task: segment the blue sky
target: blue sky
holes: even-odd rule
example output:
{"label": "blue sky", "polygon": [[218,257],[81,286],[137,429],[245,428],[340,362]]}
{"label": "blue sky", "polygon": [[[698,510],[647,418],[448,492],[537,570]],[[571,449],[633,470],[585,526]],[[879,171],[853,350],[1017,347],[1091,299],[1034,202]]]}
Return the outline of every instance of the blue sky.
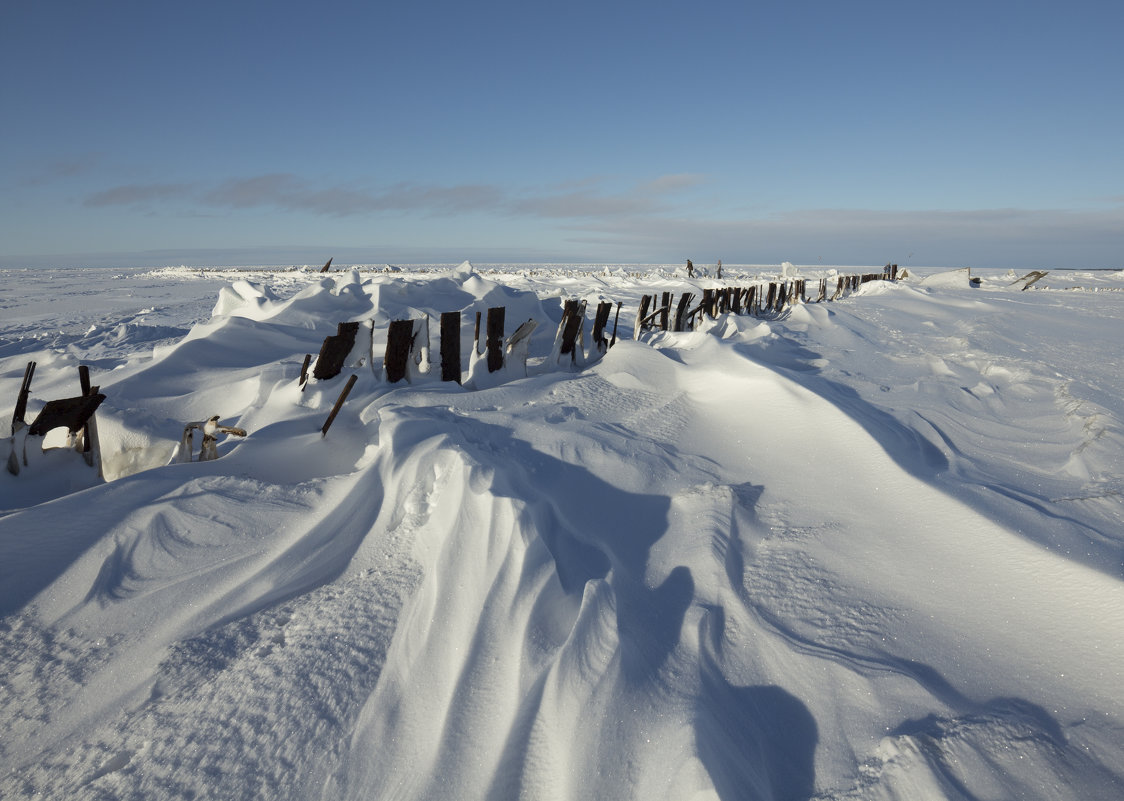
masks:
{"label": "blue sky", "polygon": [[39,0],[0,8],[0,265],[85,264],[237,264],[370,263],[527,261],[757,263],[1124,267],[1124,3],[1117,2],[630,2],[428,2],[118,2]]}

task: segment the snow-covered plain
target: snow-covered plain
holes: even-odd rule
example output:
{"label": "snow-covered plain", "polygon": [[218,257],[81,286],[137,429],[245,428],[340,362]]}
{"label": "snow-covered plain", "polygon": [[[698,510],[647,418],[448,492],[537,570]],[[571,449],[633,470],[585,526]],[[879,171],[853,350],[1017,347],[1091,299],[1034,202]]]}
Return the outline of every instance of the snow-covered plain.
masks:
{"label": "snow-covered plain", "polygon": [[[37,361],[27,420],[49,399],[77,395],[79,362],[108,397],[97,413],[106,483],[71,450],[32,450],[21,475],[0,474],[0,798],[135,799],[1121,799],[1124,784],[1124,272],[1053,271],[1024,292],[1008,272],[949,273],[916,269],[907,281],[867,283],[848,297],[761,317],[724,315],[693,332],[631,335],[641,294],[775,280],[780,268],[727,267],[724,281],[657,266],[461,265],[389,269],[61,270],[0,271],[0,433],[6,435],[26,362]],[[390,319],[431,316],[436,362],[438,314],[463,309],[466,358],[474,311],[505,305],[509,326],[537,319],[526,375],[518,364],[497,375],[466,364],[465,386],[437,381],[439,366],[392,386],[377,371]],[[581,366],[555,364],[550,356],[564,298],[622,301],[617,346]],[[374,324],[341,376],[298,389],[301,358],[346,320]],[[217,461],[177,463],[183,424],[217,415],[249,436],[222,440]],[[349,374],[359,380],[326,437],[319,430]],[[800,268],[810,289],[830,269]]]}

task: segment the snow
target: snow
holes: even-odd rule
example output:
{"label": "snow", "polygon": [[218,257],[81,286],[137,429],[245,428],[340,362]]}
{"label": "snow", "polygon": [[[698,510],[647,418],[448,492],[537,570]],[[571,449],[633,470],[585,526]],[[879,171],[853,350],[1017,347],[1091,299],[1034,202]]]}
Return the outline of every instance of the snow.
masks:
{"label": "snow", "polygon": [[[190,269],[0,271],[0,428],[6,435],[26,363],[37,362],[27,420],[49,399],[77,395],[80,362],[107,398],[97,412],[105,482],[71,450],[29,448],[28,466],[0,483],[0,798],[527,799],[1110,799],[1124,792],[1124,364],[1124,271],[1052,271],[1025,290],[1012,273],[911,267],[906,281],[867,283],[842,298],[759,317],[723,315],[692,332],[631,334],[640,295],[762,283],[789,274],[814,282],[877,268],[723,265],[723,281],[662,265],[469,265]],[[590,348],[574,365],[551,358],[564,299],[622,302],[616,345],[602,357]],[[494,374],[471,352],[475,313],[506,306],[506,332],[535,319],[526,359]],[[380,369],[389,320],[429,316],[433,350],[404,383],[388,384]],[[342,375],[298,386],[301,361],[348,320],[361,326]],[[220,440],[217,461],[177,461],[184,424],[216,416],[249,434]],[[463,385],[439,382],[438,315],[462,310]],[[350,374],[358,380],[326,437],[319,431]]]}

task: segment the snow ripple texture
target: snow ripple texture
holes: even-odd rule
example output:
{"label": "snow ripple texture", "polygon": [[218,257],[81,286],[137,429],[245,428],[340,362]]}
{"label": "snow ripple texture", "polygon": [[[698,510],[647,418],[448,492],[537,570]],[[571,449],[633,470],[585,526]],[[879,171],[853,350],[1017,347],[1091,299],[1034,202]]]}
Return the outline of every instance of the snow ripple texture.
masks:
{"label": "snow ripple texture", "polygon": [[[112,480],[74,493],[67,463],[26,490],[30,475],[0,477],[0,798],[106,799],[853,799],[1114,798],[1124,795],[1124,649],[1122,371],[1117,370],[1124,292],[1069,292],[1073,285],[1121,289],[1124,276],[1073,274],[1017,295],[998,274],[976,290],[947,281],[868,286],[840,302],[799,307],[767,320],[725,316],[690,334],[646,334],[576,368],[548,363],[563,296],[636,301],[642,292],[697,290],[672,270],[501,268],[481,272],[467,265],[408,273],[358,269],[334,274],[166,271],[112,276],[149,292],[144,309],[81,306],[95,332],[31,336],[32,320],[20,317],[0,331],[0,396],[13,396],[27,360],[38,360],[36,398],[61,396],[77,361],[93,354],[107,401],[98,415]],[[388,319],[460,309],[470,313],[503,302],[510,320],[540,319],[527,373],[468,374],[465,389],[420,373],[414,383],[388,386],[371,367]],[[372,321],[341,377],[296,388],[301,358],[345,320]],[[251,433],[209,463],[172,463],[182,422],[216,414]],[[326,439],[318,429],[349,372],[360,379]],[[738,281],[759,280],[761,271],[726,269]]]}

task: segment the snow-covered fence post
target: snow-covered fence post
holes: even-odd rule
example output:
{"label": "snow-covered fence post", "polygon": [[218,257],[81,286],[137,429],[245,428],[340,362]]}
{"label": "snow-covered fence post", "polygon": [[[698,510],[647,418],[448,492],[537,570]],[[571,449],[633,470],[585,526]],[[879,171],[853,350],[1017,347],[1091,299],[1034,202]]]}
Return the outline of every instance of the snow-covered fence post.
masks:
{"label": "snow-covered fence post", "polygon": [[26,423],[25,419],[26,409],[30,391],[30,387],[37,364],[36,362],[32,361],[27,364],[20,390],[17,396],[17,400],[11,424],[11,433],[14,434]]}
{"label": "snow-covered fence post", "polygon": [[582,337],[582,327],[587,302],[573,299],[565,302],[563,317],[556,336],[556,347],[558,361],[564,356],[569,355],[571,364],[576,364],[578,360],[578,342]]}
{"label": "snow-covered fence post", "polygon": [[529,319],[520,325],[506,341],[505,350],[505,363],[509,371],[517,364],[521,366],[523,375],[527,376],[527,361],[531,334],[537,327],[538,323],[534,319]]}
{"label": "snow-covered fence post", "polygon": [[[96,467],[100,478],[102,474],[101,463],[100,444],[95,416],[93,412],[82,427],[82,446],[83,458],[90,467]],[[89,396],[98,394],[99,387],[91,386],[89,370],[88,365],[79,365],[79,371],[80,385],[83,396]]]}
{"label": "snow-covered fence post", "polygon": [[441,358],[442,381],[454,381],[459,384],[462,380],[461,357],[461,315],[459,311],[442,313],[440,320],[440,330],[441,344],[440,348]]}
{"label": "snow-covered fence post", "polygon": [[357,379],[357,375],[352,374],[347,381],[332,409],[321,430],[322,438],[326,435]]}
{"label": "snow-covered fence post", "polygon": [[[10,450],[7,463],[7,469],[13,475],[20,475],[20,459],[17,455],[17,451],[21,449],[17,442],[17,435],[26,427],[25,416],[30,387],[36,366],[36,362],[32,361],[27,364],[11,422]],[[24,452],[24,464],[26,464],[26,431],[21,438]]]}
{"label": "snow-covered fence post", "polygon": [[198,461],[210,461],[218,458],[217,445],[217,434],[222,433],[235,436],[244,437],[248,435],[244,429],[218,425],[219,415],[215,415],[205,421],[186,423],[176,458],[177,463],[188,463],[192,461],[193,439],[193,430],[199,430],[203,432],[203,439]]}
{"label": "snow-covered fence post", "polygon": [[316,379],[323,380],[332,378],[339,374],[342,370],[344,362],[354,345],[359,326],[358,322],[338,323],[337,334],[326,337],[323,343],[315,365],[313,374]]}
{"label": "snow-covered fence post", "polygon": [[639,340],[640,336],[644,329],[650,303],[650,299],[648,295],[644,295],[641,297],[639,309],[634,326],[634,340]]}
{"label": "snow-covered fence post", "polygon": [[609,347],[611,348],[615,345],[617,337],[617,326],[619,322],[619,315],[622,304],[622,302],[618,301],[614,321],[614,328],[611,340],[610,339]]}
{"label": "snow-covered fence post", "polygon": [[503,341],[504,337],[505,307],[488,308],[487,323],[487,334],[486,347],[488,372],[492,373],[502,369],[504,362]]}
{"label": "snow-covered fence post", "polygon": [[768,286],[768,290],[765,302],[765,309],[770,312],[773,309],[777,290],[777,284],[774,282],[770,282]]}
{"label": "snow-covered fence post", "polygon": [[671,323],[671,311],[673,296],[672,292],[664,292],[662,296],[660,323],[661,330],[668,331]]}
{"label": "snow-covered fence post", "polygon": [[703,298],[701,304],[701,311],[712,318],[716,317],[717,307],[715,294],[715,290],[711,289],[703,289]]}
{"label": "snow-covered fence post", "polygon": [[388,383],[395,383],[407,377],[407,363],[413,350],[415,338],[413,320],[394,320],[389,323],[386,351],[384,355],[384,367]]}
{"label": "snow-covered fence post", "polygon": [[607,324],[609,315],[612,310],[612,303],[603,301],[598,304],[595,316],[592,334],[592,343],[599,353],[604,354],[608,348],[608,342],[604,335],[604,329]]}
{"label": "snow-covered fence post", "polygon": [[693,293],[688,292],[681,295],[677,308],[673,328],[673,330],[677,332],[688,330],[689,320],[689,315],[688,315],[690,303],[693,298]]}

